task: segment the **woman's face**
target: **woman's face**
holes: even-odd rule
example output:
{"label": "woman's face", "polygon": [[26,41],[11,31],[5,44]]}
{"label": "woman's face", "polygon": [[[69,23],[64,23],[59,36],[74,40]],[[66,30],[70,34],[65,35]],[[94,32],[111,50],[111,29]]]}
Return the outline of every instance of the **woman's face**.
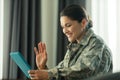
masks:
{"label": "woman's face", "polygon": [[63,32],[67,37],[70,42],[78,41],[77,42],[81,39],[81,36],[83,32],[84,27],[85,28],[82,24],[83,23],[80,23],[76,20],[72,20],[68,17],[66,16],[62,16],[60,19],[62,30],[63,28]]}

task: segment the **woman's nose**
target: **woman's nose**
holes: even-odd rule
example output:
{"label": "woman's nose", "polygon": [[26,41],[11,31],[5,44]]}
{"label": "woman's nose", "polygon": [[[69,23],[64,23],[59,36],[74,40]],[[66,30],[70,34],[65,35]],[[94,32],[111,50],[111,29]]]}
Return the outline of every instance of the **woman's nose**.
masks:
{"label": "woman's nose", "polygon": [[63,32],[65,35],[68,31],[68,29],[67,28],[63,28]]}

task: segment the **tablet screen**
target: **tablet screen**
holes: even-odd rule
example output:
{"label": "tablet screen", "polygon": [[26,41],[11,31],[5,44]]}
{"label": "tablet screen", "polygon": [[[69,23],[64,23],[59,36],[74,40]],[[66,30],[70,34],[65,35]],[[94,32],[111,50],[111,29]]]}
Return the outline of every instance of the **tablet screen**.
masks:
{"label": "tablet screen", "polygon": [[25,75],[29,78],[30,78],[29,73],[28,75],[28,70],[32,69],[31,68],[30,65],[26,62],[24,58],[20,52],[11,52],[10,55],[13,60],[19,67]]}

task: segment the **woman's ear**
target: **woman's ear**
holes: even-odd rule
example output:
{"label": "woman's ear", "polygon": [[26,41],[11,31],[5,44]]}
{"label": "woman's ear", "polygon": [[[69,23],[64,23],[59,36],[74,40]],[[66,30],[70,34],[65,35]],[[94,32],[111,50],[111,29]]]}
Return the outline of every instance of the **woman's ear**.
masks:
{"label": "woman's ear", "polygon": [[82,28],[83,26],[84,30],[87,24],[87,21],[84,17],[81,22]]}

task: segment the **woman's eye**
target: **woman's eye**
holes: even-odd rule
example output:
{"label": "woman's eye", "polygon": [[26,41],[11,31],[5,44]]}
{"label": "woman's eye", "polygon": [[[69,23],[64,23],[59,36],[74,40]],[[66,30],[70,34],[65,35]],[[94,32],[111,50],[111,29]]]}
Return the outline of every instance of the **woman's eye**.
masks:
{"label": "woman's eye", "polygon": [[66,27],[70,27],[71,25],[72,24],[67,24]]}

